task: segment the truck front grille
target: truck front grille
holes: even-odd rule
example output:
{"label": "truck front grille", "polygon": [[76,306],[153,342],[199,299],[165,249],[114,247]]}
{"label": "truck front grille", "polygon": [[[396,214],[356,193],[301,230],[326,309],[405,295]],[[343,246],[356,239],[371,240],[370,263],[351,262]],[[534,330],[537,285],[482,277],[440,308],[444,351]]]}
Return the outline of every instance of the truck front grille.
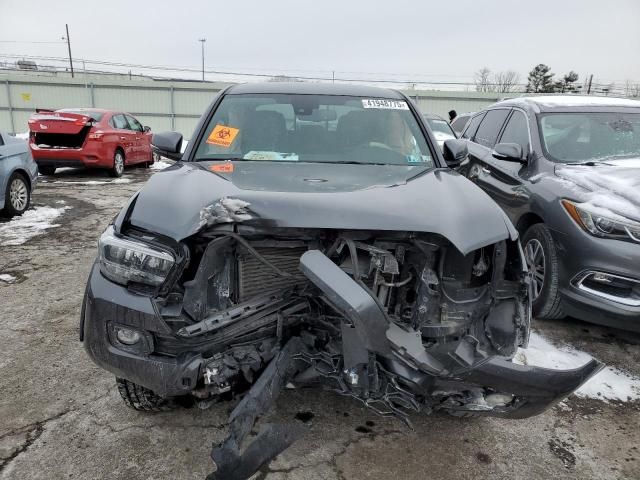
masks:
{"label": "truck front grille", "polygon": [[[258,260],[255,256],[248,252],[239,254],[238,261],[238,300],[242,301],[250,299],[258,295],[262,295],[293,286],[297,281],[277,274],[271,269]],[[299,259],[307,248],[296,247],[292,248],[272,247],[256,247],[256,251],[268,261],[283,271],[295,275],[300,275],[299,266]]]}

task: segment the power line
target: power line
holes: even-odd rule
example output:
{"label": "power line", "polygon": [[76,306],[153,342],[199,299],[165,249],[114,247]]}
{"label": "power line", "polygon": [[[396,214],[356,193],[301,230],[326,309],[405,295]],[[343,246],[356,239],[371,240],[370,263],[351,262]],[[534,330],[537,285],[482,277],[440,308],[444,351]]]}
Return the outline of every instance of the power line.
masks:
{"label": "power line", "polygon": [[0,43],[24,44],[62,44],[66,42],[60,41],[30,41],[10,40],[0,40]]}
{"label": "power line", "polygon": [[[252,78],[269,78],[281,76],[289,77],[301,80],[318,81],[361,82],[376,83],[380,84],[417,85],[451,86],[476,87],[476,83],[471,81],[461,81],[410,79],[370,78],[356,78],[334,74],[357,73],[365,76],[369,72],[353,72],[315,71],[319,73],[326,73],[326,75],[299,75],[291,71],[281,70],[277,72],[260,73],[242,72],[231,70],[204,70],[196,67],[141,64],[75,58],[76,60],[91,65],[126,68],[135,68],[143,70],[190,73],[197,74],[202,72],[210,74]],[[25,59],[60,62],[65,62],[69,60],[62,57],[5,54],[0,54],[0,57],[16,59]],[[611,81],[611,91],[624,91],[624,85],[617,85]],[[512,88],[520,88],[525,87],[527,83],[515,83]],[[112,71],[96,71],[96,73],[115,73]],[[497,83],[489,82],[487,86],[497,86]],[[395,75],[379,73],[375,75]],[[594,86],[603,84],[594,82]]]}
{"label": "power line", "polygon": [[[191,67],[165,66],[144,64],[140,64],[83,59],[75,59],[91,65],[98,65],[128,68],[137,68],[147,70],[155,70],[179,72],[192,73],[201,73],[202,69]],[[364,82],[394,84],[421,84],[444,85],[452,85],[475,86],[474,82],[446,81],[429,81],[414,79],[374,79],[339,77],[335,77],[335,81],[350,82]],[[233,71],[213,70],[204,70],[204,72],[209,74],[226,75],[260,78],[267,78],[282,75],[283,71],[276,73],[253,73]],[[26,58],[34,60],[59,61],[67,60],[60,57],[0,54],[0,56],[7,58]],[[327,72],[327,76],[316,76],[298,75],[294,74],[290,71],[288,76],[293,76],[298,79],[305,80],[319,80],[324,81],[333,80],[331,72]]]}

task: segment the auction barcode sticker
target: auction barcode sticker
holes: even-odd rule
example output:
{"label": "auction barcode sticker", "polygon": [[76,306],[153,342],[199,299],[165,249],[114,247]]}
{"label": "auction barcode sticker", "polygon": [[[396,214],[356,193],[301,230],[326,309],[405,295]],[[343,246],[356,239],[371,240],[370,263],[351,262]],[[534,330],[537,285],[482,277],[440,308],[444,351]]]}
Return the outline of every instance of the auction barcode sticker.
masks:
{"label": "auction barcode sticker", "polygon": [[404,101],[401,101],[385,99],[362,99],[363,108],[387,109],[402,110],[409,110],[408,104]]}

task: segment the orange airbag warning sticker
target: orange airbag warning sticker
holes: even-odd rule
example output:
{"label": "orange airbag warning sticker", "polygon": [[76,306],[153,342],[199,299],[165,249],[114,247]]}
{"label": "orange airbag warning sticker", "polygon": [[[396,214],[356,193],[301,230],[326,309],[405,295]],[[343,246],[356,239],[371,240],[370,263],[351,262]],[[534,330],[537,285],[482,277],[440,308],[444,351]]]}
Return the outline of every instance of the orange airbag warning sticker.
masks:
{"label": "orange airbag warning sticker", "polygon": [[212,165],[210,168],[211,171],[223,173],[231,173],[234,171],[234,167],[233,163],[228,162],[230,163],[216,164]]}
{"label": "orange airbag warning sticker", "polygon": [[228,126],[217,124],[213,130],[210,134],[206,141],[209,144],[220,146],[227,148],[231,146],[236,137],[239,132],[239,129]]}

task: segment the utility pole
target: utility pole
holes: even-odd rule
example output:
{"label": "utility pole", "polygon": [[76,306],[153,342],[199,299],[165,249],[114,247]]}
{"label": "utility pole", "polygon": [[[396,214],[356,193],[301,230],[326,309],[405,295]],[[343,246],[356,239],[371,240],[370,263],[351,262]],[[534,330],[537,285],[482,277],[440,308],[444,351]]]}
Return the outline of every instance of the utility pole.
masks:
{"label": "utility pole", "polygon": [[72,78],[74,78],[74,72],[72,58],[69,31],[68,24],[65,24],[66,32],[66,38],[65,38],[67,42],[70,67],[70,69]]}
{"label": "utility pole", "polygon": [[589,95],[591,91],[593,76],[593,74],[591,74],[588,82],[587,91],[587,95]]}
{"label": "utility pole", "polygon": [[204,45],[206,41],[206,38],[202,38],[197,40],[202,43],[201,44],[201,48],[202,64],[202,80],[204,83],[205,79],[205,64],[204,49]]}

